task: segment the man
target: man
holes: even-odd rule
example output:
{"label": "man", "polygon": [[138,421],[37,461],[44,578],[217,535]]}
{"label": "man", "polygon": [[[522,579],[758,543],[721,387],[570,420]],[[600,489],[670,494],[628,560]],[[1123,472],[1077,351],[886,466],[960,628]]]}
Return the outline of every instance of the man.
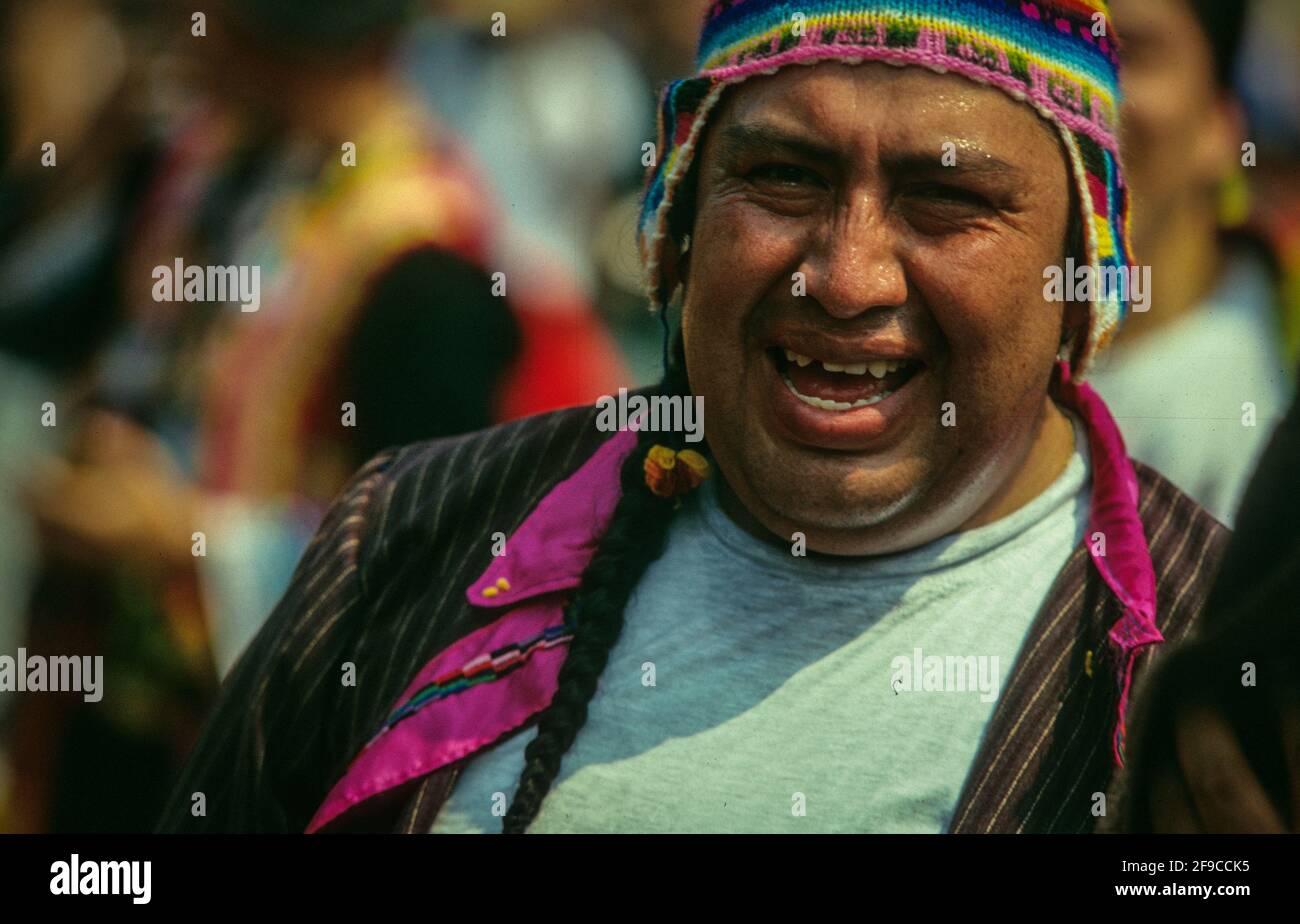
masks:
{"label": "man", "polygon": [[611,436],[598,428],[604,409],[579,409],[379,456],[358,474],[309,549],[284,600],[236,670],[162,822],[164,830],[643,831],[1089,831],[1096,827],[1124,756],[1127,698],[1152,646],[1182,637],[1194,623],[1226,531],[1152,469],[1130,463],[1103,403],[1079,380],[1126,312],[1121,293],[1098,286],[1091,302],[1047,300],[1044,271],[1071,258],[1095,275],[1132,264],[1125,241],[1127,203],[1116,146],[1116,46],[1104,5],[1070,2],[807,2],[795,18],[775,0],[720,0],[708,9],[697,76],[666,88],[641,237],[654,300],[666,305],[680,290],[682,323],[661,393],[703,399],[705,443],[638,423]]}
{"label": "man", "polygon": [[[1132,456],[1157,468],[1231,527],[1247,481],[1271,433],[1286,410],[1294,379],[1284,347],[1283,300],[1275,262],[1266,246],[1238,226],[1244,215],[1229,215],[1233,191],[1244,196],[1248,133],[1232,81],[1249,5],[1245,0],[1119,0],[1111,5],[1124,41],[1125,151],[1135,198],[1133,248],[1151,266],[1156,294],[1148,312],[1134,314],[1114,348],[1099,364],[1090,381],[1112,407]],[[1189,378],[1183,371],[1193,367],[1233,371]]]}

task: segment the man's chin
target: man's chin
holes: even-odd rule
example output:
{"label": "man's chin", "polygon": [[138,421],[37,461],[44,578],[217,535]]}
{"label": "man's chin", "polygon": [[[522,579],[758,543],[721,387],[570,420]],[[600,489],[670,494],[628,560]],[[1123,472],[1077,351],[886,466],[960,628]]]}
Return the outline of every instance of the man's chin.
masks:
{"label": "man's chin", "polygon": [[[863,471],[859,469],[833,478],[814,476],[797,481],[763,477],[751,482],[761,509],[753,511],[769,530],[784,539],[799,531],[807,537],[810,550],[824,545],[831,554],[870,554],[866,550],[891,544],[892,527],[912,511],[924,489],[924,480],[886,471]],[[834,551],[842,547],[865,551]]]}
{"label": "man's chin", "polygon": [[[911,508],[913,500],[909,495],[887,499],[874,497],[845,499],[842,504],[808,503],[787,506],[773,511],[783,523],[795,525],[800,531],[810,535],[820,535],[875,532],[887,528]],[[863,534],[862,539],[870,538]]]}

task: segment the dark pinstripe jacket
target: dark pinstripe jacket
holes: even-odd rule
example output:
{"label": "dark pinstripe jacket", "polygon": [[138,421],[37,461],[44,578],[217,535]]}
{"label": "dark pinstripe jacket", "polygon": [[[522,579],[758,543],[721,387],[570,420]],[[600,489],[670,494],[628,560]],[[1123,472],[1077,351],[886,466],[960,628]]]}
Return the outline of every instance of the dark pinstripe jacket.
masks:
{"label": "dark pinstripe jacket", "polygon": [[[464,591],[492,561],[492,534],[511,534],[549,491],[582,464],[609,437],[594,427],[596,408],[578,408],[521,420],[472,435],[416,445],[382,454],[361,469],[329,514],[300,563],[289,590],[233,671],[162,818],[163,831],[302,831],[350,762],[369,742],[408,683],[435,654],[501,615],[470,606]],[[1106,816],[1113,818],[1121,774],[1115,771],[1109,741],[1120,694],[1107,633],[1121,615],[1121,604],[1094,566],[1085,543],[1067,560],[1034,624],[1003,690],[957,806],[951,830],[958,832],[1087,832],[1099,828],[1094,793],[1112,792]],[[1158,627],[1171,645],[1191,632],[1227,537],[1227,530],[1159,474],[1138,464],[1139,513],[1157,576]],[[374,799],[346,818],[349,830],[426,831],[460,768],[453,763]],[[1149,671],[1149,647],[1135,659],[1138,678]],[[341,681],[348,664],[355,668],[355,686]],[[196,815],[196,793],[203,793],[204,814]]]}

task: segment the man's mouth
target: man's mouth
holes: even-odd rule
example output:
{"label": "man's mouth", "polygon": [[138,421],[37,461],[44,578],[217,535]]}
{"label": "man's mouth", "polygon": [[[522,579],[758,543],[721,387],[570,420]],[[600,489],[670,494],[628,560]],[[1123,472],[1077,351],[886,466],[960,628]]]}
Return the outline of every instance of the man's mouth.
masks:
{"label": "man's mouth", "polygon": [[836,362],[801,354],[788,348],[774,347],[771,351],[772,358],[786,388],[802,403],[824,411],[847,412],[878,404],[900,389],[924,367],[920,360],[904,359],[865,358],[857,362]]}

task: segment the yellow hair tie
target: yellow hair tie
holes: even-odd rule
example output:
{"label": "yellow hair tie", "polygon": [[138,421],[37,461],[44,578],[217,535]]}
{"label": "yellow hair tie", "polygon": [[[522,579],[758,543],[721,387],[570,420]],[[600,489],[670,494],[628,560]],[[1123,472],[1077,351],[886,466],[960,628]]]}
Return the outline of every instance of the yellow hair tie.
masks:
{"label": "yellow hair tie", "polygon": [[692,450],[675,451],[662,445],[655,445],[647,453],[644,464],[646,485],[655,495],[666,498],[682,495],[698,487],[709,474],[709,462],[700,454]]}

